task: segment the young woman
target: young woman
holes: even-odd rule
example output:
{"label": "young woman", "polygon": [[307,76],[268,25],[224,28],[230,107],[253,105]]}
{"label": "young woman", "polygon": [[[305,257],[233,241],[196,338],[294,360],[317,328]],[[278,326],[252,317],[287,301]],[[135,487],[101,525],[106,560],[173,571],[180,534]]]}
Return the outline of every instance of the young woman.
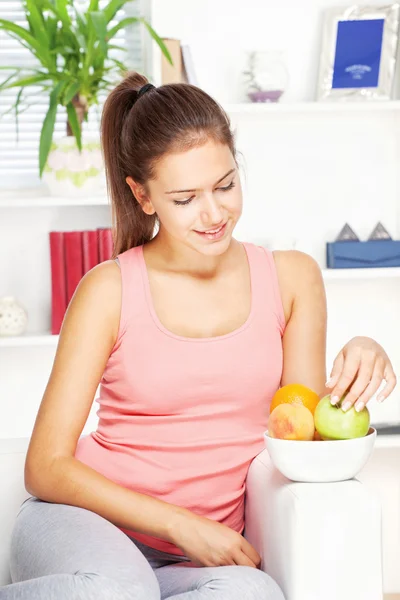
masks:
{"label": "young woman", "polygon": [[[340,351],[333,365],[332,380],[326,385],[326,300],[320,269],[312,257],[297,251],[272,251],[232,238],[242,210],[242,195],[229,120],[219,105],[202,90],[182,83],[154,88],[141,74],[129,74],[108,97],[102,118],[102,140],[115,226],[115,259],[96,266],[80,282],[64,321],[53,369],[36,420],[25,465],[25,486],[32,496],[22,505],[14,528],[11,559],[12,584],[1,589],[1,600],[129,600],[257,600],[283,600],[279,586],[259,568],[259,554],[243,537],[245,480],[250,463],[262,449],[271,398],[280,385],[298,382],[339,399],[347,389],[347,405],[364,406],[386,379],[382,397],[387,397],[397,383],[390,361],[381,346],[369,338],[355,337]],[[97,431],[80,438],[99,382],[100,390]]]}

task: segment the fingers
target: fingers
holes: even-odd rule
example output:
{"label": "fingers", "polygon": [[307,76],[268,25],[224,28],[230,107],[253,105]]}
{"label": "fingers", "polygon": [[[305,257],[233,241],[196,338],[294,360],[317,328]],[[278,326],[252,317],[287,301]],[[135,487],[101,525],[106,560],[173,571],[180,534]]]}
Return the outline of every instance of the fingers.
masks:
{"label": "fingers", "polygon": [[331,393],[331,400],[332,404],[336,404],[343,396],[346,391],[354,380],[358,370],[360,366],[361,358],[361,353],[354,353],[351,355],[347,355],[346,359],[344,362],[343,368],[337,383],[334,387]]}
{"label": "fingers", "polygon": [[234,564],[237,565],[244,566],[248,566],[253,568],[257,568],[257,565],[243,552],[239,550],[233,557]]}
{"label": "fingers", "polygon": [[344,362],[344,357],[343,352],[340,352],[339,354],[334,361],[332,369],[329,380],[325,384],[327,388],[333,388],[337,381],[343,368]]}
{"label": "fingers", "polygon": [[[365,380],[370,376],[366,373],[359,385],[360,376],[352,387],[349,393],[346,397],[346,403],[349,399],[349,409],[355,401],[355,411],[361,411],[367,403],[377,391],[382,383],[383,375],[383,360],[379,360],[375,363],[373,372],[370,380],[364,388]],[[359,371],[361,376],[362,367]]]}
{"label": "fingers", "polygon": [[383,374],[383,359],[376,359],[375,353],[364,355],[363,360],[362,360],[355,380],[348,391],[346,396],[341,406],[344,411],[348,410],[365,391],[368,386],[375,387],[374,394],[377,390],[382,380]]}
{"label": "fingers", "polygon": [[243,539],[242,545],[241,549],[253,563],[254,565],[258,567],[259,566],[261,562],[261,558],[260,556],[253,546],[244,538]]}
{"label": "fingers", "polygon": [[384,380],[387,382],[383,389],[377,397],[377,401],[380,402],[384,401],[393,391],[397,383],[397,379],[392,367],[392,366],[389,362],[386,366],[384,373]]}

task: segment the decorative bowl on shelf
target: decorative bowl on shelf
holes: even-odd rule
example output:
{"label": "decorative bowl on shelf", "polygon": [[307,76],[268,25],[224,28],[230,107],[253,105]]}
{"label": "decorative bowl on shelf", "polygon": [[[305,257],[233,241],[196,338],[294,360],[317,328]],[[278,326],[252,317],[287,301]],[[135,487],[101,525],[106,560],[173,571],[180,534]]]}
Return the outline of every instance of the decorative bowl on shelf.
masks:
{"label": "decorative bowl on shelf", "polygon": [[6,296],[0,299],[0,336],[18,336],[24,333],[26,329],[28,321],[28,317],[25,310],[17,301],[13,296]]}

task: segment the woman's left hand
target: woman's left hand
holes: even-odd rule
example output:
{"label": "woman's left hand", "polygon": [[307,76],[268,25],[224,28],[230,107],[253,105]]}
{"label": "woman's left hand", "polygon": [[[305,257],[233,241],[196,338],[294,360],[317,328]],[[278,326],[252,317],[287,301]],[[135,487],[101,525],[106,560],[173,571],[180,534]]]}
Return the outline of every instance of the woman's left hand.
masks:
{"label": "woman's left hand", "polygon": [[384,379],[386,384],[377,398],[378,403],[384,401],[394,389],[397,381],[391,362],[383,348],[374,340],[368,337],[356,337],[349,341],[340,352],[334,362],[330,378],[325,386],[331,389],[331,404],[336,404],[348,390],[348,392],[341,408],[347,411],[355,402],[355,409],[360,412],[366,404],[377,391]]}

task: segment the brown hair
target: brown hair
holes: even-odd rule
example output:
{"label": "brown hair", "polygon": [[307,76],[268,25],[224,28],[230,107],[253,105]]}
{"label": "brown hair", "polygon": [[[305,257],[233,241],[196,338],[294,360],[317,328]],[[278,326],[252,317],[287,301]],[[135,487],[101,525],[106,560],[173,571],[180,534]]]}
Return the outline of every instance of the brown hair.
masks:
{"label": "brown hair", "polygon": [[107,98],[103,110],[101,124],[101,136],[107,183],[112,205],[114,236],[114,257],[127,250],[151,240],[157,220],[157,215],[146,215],[126,182],[126,177],[131,176],[133,180],[145,187],[148,180],[154,178],[156,162],[167,153],[183,151],[201,145],[211,138],[220,143],[228,145],[236,161],[234,136],[231,131],[229,118],[219,104],[200,88],[186,83],[172,83],[149,90],[138,99],[138,92],[148,81],[145,77],[132,71],[113,89]]}

